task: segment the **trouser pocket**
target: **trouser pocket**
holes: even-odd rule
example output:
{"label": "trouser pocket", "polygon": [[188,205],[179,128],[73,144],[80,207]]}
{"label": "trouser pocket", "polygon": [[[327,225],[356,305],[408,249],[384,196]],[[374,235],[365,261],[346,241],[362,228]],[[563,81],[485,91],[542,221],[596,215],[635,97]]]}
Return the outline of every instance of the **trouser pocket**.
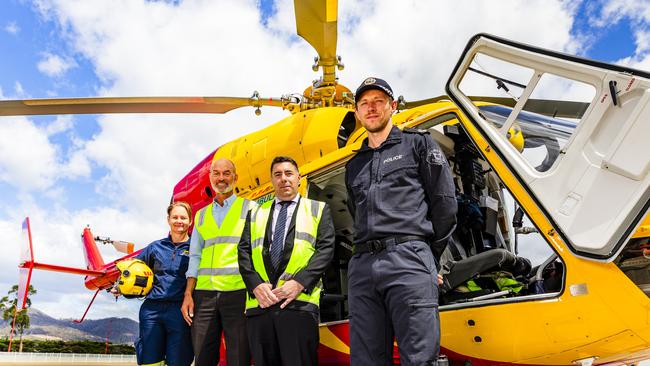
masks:
{"label": "trouser pocket", "polygon": [[[439,353],[439,338],[440,332],[439,328],[438,305],[436,301],[432,299],[420,299],[408,303],[408,329],[402,329],[398,334],[398,344],[402,365],[409,366],[426,366],[436,365],[437,358]],[[397,329],[404,325],[396,325]]]}

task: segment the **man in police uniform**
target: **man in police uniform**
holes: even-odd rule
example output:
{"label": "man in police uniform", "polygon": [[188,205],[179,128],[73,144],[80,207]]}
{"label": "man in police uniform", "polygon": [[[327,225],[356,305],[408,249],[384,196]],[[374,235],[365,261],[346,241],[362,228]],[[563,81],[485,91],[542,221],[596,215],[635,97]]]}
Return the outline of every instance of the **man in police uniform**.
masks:
{"label": "man in police uniform", "polygon": [[438,285],[436,263],[432,251],[439,257],[455,227],[456,201],[452,175],[447,162],[439,147],[426,132],[415,130],[400,130],[391,123],[391,116],[397,105],[391,88],[383,79],[367,78],[358,88],[355,95],[355,115],[369,133],[357,153],[346,165],[346,184],[348,192],[348,204],[355,222],[354,254],[349,263],[348,278],[350,326],[351,365],[392,365],[393,337],[396,337],[402,365],[436,365],[439,351]]}
{"label": "man in police uniform", "polygon": [[322,275],[332,259],[334,247],[334,228],[328,207],[325,203],[308,199],[297,194],[300,178],[296,162],[288,157],[275,157],[271,165],[271,178],[276,198],[250,211],[239,245],[239,266],[249,294],[246,305],[246,314],[252,355],[256,366],[302,366],[317,365],[317,349],[319,344],[318,317]]}
{"label": "man in police uniform", "polygon": [[184,318],[191,326],[192,342],[194,350],[196,366],[213,366],[218,364],[220,357],[221,336],[223,331],[226,345],[226,358],[228,366],[250,366],[250,353],[244,314],[245,300],[245,286],[239,271],[237,259],[237,247],[243,229],[246,216],[255,203],[235,196],[233,190],[237,180],[237,176],[234,163],[224,158],[212,161],[209,178],[215,195],[214,201],[196,213],[193,232],[191,236],[189,266],[186,273],[187,284],[181,309]]}

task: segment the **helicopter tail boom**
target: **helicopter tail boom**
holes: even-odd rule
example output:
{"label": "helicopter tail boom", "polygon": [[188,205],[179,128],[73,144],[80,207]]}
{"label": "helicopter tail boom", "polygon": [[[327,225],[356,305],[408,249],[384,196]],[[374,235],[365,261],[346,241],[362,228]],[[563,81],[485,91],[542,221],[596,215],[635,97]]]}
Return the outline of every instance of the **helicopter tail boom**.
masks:
{"label": "helicopter tail boom", "polygon": [[23,222],[22,226],[23,238],[21,245],[19,265],[19,274],[18,303],[19,309],[24,309],[27,301],[27,295],[31,279],[33,269],[45,270],[59,272],[84,275],[93,277],[102,276],[106,274],[103,260],[88,228],[84,230],[82,237],[87,264],[87,269],[63,266],[36,262],[34,258],[30,221],[27,216]]}

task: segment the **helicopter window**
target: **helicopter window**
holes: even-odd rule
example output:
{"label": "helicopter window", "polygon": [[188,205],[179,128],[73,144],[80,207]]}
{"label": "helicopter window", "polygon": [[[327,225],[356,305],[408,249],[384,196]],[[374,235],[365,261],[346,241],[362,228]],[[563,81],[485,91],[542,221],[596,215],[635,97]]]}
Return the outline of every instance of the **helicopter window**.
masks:
{"label": "helicopter window", "polygon": [[[510,142],[535,169],[540,172],[547,171],[559,157],[570,138],[577,125],[575,121],[547,117],[540,114],[521,111],[505,136]],[[513,108],[493,105],[479,107],[486,119],[499,127],[504,125]]]}
{"label": "helicopter window", "polygon": [[595,95],[595,88],[590,85],[546,72],[527,68],[479,53],[475,57],[459,86],[465,95],[473,95],[472,99],[488,102],[479,105],[480,114],[514,150],[519,152],[526,162],[540,172],[547,172],[565,151],[570,139]]}
{"label": "helicopter window", "polygon": [[[506,135],[509,141],[536,170],[542,172],[549,170],[557,159],[563,152],[578,124],[579,120],[585,112],[595,94],[594,88],[586,84],[573,81],[548,74],[544,74],[531,94],[531,99],[527,100],[521,112],[517,114]],[[501,128],[506,122],[512,112],[512,108],[496,105],[489,105],[479,107],[485,118],[497,128]],[[556,116],[559,112],[559,107],[550,111],[555,100],[564,100],[563,104],[570,103],[575,106],[571,114],[563,113],[563,118],[548,116],[534,112],[543,109]],[[554,94],[559,90],[569,94],[565,95]]]}
{"label": "helicopter window", "polygon": [[339,132],[337,136],[337,141],[339,149],[343,147],[347,144],[349,136],[354,132],[356,125],[356,120],[354,112],[348,112],[344,118],[340,127]]}
{"label": "helicopter window", "polygon": [[[564,78],[544,72],[515,121],[520,122],[520,127],[524,139],[522,156],[540,172],[547,171],[564,151],[580,120],[586,111],[591,101],[595,96],[595,89],[590,85]],[[569,113],[563,111],[560,115],[560,105],[558,101],[562,101],[561,105],[571,105],[573,110]],[[554,108],[548,117],[536,112],[540,109]],[[512,130],[517,131],[517,126],[513,124]],[[545,104],[548,106],[539,107]]]}
{"label": "helicopter window", "polygon": [[491,57],[487,55],[478,53],[474,58],[466,74],[463,78],[459,86],[460,90],[466,95],[473,96],[488,96],[496,98],[500,98],[509,103],[513,104],[521,97],[526,86],[533,75],[534,70]]}

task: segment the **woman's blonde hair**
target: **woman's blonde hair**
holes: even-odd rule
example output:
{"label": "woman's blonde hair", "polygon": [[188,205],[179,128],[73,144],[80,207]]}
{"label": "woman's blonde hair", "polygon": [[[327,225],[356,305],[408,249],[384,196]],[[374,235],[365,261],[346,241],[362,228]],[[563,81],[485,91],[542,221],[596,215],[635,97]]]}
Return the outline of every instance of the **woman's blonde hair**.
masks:
{"label": "woman's blonde hair", "polygon": [[191,207],[187,202],[181,201],[176,201],[178,202],[173,202],[168,206],[167,211],[168,217],[169,217],[174,207],[182,207],[186,210],[191,222],[193,219],[192,209]]}

